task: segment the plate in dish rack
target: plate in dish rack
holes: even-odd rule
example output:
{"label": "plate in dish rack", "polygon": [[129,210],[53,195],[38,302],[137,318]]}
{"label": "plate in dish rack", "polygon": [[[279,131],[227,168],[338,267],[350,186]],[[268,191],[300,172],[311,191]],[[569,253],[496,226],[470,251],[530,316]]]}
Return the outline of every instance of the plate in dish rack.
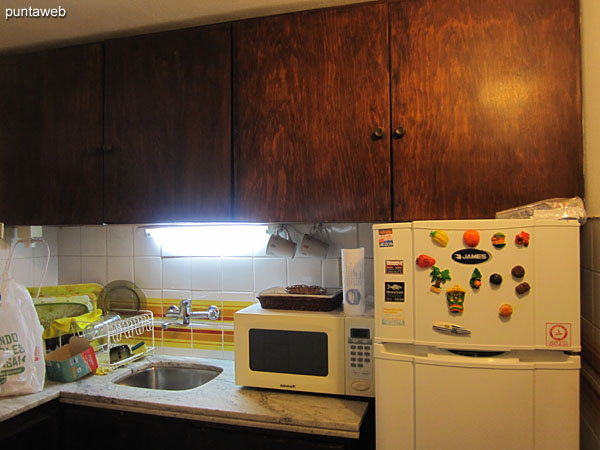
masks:
{"label": "plate in dish rack", "polygon": [[132,282],[125,280],[116,280],[106,285],[104,298],[102,304],[98,306],[103,310],[104,313],[113,312],[125,316],[138,314],[142,310],[146,310],[146,298],[143,292]]}

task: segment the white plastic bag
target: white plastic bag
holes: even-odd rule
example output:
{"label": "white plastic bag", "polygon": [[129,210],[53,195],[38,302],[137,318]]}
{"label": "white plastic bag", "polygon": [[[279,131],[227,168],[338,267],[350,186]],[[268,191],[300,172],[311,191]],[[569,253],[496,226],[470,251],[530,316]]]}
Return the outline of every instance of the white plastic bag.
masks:
{"label": "white plastic bag", "polygon": [[43,329],[39,322],[31,296],[25,287],[17,283],[7,271],[0,276],[0,397],[25,394],[37,392],[43,389],[45,377],[45,366],[42,337]]}

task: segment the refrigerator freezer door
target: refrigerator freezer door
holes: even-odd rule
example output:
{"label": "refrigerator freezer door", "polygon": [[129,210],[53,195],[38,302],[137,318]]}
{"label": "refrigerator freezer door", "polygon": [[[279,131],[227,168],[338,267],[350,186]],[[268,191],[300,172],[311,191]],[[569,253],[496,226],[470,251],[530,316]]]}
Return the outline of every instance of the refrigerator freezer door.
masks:
{"label": "refrigerator freezer door", "polygon": [[578,399],[579,357],[556,352],[540,351],[517,351],[493,357],[472,357],[454,354],[446,350],[400,344],[375,344],[376,406],[377,428],[376,433],[378,450],[483,449],[561,450],[578,448]]}

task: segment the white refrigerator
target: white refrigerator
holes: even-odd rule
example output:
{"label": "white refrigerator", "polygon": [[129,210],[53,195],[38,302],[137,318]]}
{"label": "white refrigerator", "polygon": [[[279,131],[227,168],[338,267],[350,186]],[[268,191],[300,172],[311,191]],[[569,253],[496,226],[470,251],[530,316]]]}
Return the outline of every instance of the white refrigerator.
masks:
{"label": "white refrigerator", "polygon": [[577,221],[520,219],[498,220],[428,221],[374,225],[375,339],[376,450],[559,450],[577,450],[579,446],[579,384],[580,352],[579,261],[579,226]]}

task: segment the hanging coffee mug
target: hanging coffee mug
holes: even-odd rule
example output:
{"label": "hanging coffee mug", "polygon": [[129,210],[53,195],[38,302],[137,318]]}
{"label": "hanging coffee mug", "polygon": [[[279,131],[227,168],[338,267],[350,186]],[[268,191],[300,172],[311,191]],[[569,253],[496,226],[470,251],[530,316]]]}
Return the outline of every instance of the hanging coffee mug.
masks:
{"label": "hanging coffee mug", "polygon": [[289,258],[293,258],[296,250],[296,245],[293,241],[286,239],[282,237],[277,234],[272,234],[267,244],[266,254],[274,256],[284,257]]}
{"label": "hanging coffee mug", "polygon": [[305,234],[300,244],[299,253],[303,256],[320,258],[324,259],[327,255],[329,247],[329,245],[310,235]]}

